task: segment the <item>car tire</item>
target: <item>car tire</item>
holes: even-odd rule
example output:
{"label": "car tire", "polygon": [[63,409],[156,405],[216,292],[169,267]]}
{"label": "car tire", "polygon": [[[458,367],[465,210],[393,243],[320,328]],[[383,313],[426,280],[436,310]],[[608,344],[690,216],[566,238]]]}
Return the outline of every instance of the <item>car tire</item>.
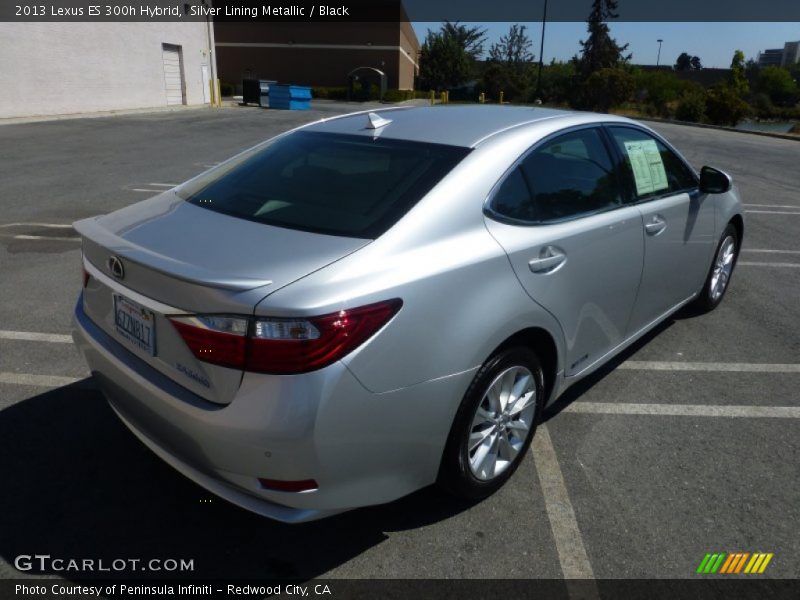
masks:
{"label": "car tire", "polygon": [[529,447],[542,412],[545,395],[544,377],[541,364],[534,352],[524,347],[512,347],[500,351],[491,357],[477,372],[464,397],[454,420],[443,455],[438,480],[440,487],[460,498],[473,500],[485,498],[501,487],[514,473]]}
{"label": "car tire", "polygon": [[738,258],[740,242],[736,228],[732,224],[728,224],[721,237],[715,252],[714,257],[702,289],[699,295],[694,302],[694,307],[702,312],[709,312],[715,309],[721,302],[729,286],[731,277]]}

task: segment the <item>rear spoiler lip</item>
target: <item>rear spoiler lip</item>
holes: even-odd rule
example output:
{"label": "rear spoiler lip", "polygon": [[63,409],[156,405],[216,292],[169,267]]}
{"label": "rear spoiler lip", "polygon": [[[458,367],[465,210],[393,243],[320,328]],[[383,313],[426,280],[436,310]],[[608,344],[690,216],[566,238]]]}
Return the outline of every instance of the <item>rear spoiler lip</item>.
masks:
{"label": "rear spoiler lip", "polygon": [[[131,243],[105,228],[98,221],[98,216],[73,222],[73,227],[82,237],[107,249],[110,253],[178,280],[210,287],[236,291],[246,291],[274,284],[271,280],[221,275],[193,264],[175,260]],[[105,271],[105,265],[94,265]]]}

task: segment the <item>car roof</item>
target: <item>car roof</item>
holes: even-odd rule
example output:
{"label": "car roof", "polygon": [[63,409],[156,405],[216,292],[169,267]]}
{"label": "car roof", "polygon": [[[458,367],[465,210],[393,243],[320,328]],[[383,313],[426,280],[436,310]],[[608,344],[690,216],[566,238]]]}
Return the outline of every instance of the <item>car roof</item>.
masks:
{"label": "car roof", "polygon": [[[507,129],[543,121],[557,119],[565,121],[564,126],[611,120],[628,121],[627,119],[601,114],[537,107],[486,105],[477,104],[422,107],[399,107],[366,111],[324,119],[302,129],[309,131],[372,136],[379,135],[386,138],[469,147],[475,147],[484,140]],[[370,127],[368,112],[374,112],[391,122],[376,129]]]}

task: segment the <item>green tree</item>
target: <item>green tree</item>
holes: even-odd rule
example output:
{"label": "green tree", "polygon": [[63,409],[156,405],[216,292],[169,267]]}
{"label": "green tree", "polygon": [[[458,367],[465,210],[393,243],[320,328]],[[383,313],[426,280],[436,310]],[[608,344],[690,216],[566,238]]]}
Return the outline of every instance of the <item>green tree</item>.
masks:
{"label": "green tree", "polygon": [[730,67],[729,84],[734,93],[741,97],[745,97],[749,92],[749,84],[745,72],[745,57],[742,51],[737,49],[734,53]]}
{"label": "green tree", "polygon": [[587,20],[588,38],[580,42],[581,46],[580,56],[575,59],[580,77],[585,80],[593,73],[604,68],[614,68],[629,60],[631,55],[623,55],[629,44],[620,45],[612,38],[606,21],[617,17],[617,0],[593,0],[590,14]]}
{"label": "green tree", "polygon": [[483,79],[484,86],[490,97],[499,99],[499,92],[503,90],[506,100],[527,100],[534,80],[534,55],[531,51],[532,43],[526,33],[526,26],[513,24],[506,35],[490,47],[489,54]]}
{"label": "green tree", "polygon": [[696,56],[692,56],[691,61],[691,66],[692,70],[700,70],[704,67],[702,67],[702,63],[700,57]]}
{"label": "green tree", "polygon": [[788,70],[783,68],[772,66],[762,68],[756,81],[755,87],[756,91],[767,95],[773,104],[781,106],[792,106],[797,102],[800,95],[800,90]]}
{"label": "green tree", "polygon": [[456,23],[444,22],[439,31],[428,31],[420,52],[420,84],[423,89],[427,88],[437,90],[449,89],[461,85],[470,79],[474,75],[475,62],[482,52],[485,35],[485,30],[479,27],[469,27]]}
{"label": "green tree", "polygon": [[691,63],[692,57],[687,53],[683,51],[678,57],[674,66],[675,71],[687,71],[691,69]]}
{"label": "green tree", "polygon": [[441,28],[441,32],[445,35],[455,39],[470,57],[474,61],[478,60],[483,53],[483,48],[486,38],[486,30],[478,26],[470,27],[460,23],[445,21]]}
{"label": "green tree", "polygon": [[[588,38],[580,42],[581,46],[580,54],[572,58],[576,71],[576,76],[573,86],[573,92],[570,101],[573,107],[588,109],[602,109],[602,101],[600,106],[595,104],[603,95],[603,90],[593,90],[589,88],[589,80],[593,73],[598,72],[602,69],[615,69],[627,63],[631,55],[622,55],[629,45],[620,45],[611,35],[606,21],[617,17],[617,0],[593,0],[591,11],[587,20]],[[600,85],[603,80],[596,77],[591,85]]]}

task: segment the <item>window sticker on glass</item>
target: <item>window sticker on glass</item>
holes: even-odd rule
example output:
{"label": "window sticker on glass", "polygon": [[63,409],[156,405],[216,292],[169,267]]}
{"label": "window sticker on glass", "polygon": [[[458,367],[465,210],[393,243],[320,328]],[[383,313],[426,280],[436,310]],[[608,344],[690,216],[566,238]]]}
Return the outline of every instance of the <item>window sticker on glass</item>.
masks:
{"label": "window sticker on glass", "polygon": [[641,196],[667,189],[669,185],[661,155],[654,140],[640,140],[638,141],[625,141],[624,145],[630,161],[635,180],[637,195]]}

